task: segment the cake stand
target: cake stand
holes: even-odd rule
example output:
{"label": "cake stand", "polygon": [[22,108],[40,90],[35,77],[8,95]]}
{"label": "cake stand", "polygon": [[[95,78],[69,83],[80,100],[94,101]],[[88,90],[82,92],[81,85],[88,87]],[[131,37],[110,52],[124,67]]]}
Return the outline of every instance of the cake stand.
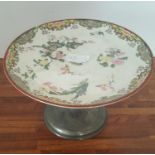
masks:
{"label": "cake stand", "polygon": [[4,60],[4,71],[8,79],[15,88],[27,96],[37,101],[47,104],[44,114],[44,120],[48,129],[55,134],[61,137],[71,139],[83,139],[92,137],[101,131],[105,124],[107,117],[107,113],[105,106],[121,101],[132,95],[142,88],[151,75],[152,69],[152,54],[150,49],[143,39],[134,33],[123,27],[109,22],[87,19],[68,19],[58,21],[50,22],[37,26],[23,33],[11,43],[6,52]]}

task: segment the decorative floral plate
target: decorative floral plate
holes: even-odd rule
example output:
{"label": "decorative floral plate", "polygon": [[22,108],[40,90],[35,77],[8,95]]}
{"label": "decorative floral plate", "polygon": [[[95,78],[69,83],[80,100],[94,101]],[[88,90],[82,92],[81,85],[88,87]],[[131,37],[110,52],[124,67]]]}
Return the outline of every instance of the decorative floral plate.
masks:
{"label": "decorative floral plate", "polygon": [[152,69],[152,55],[150,50],[146,43],[138,36],[134,33],[122,27],[112,23],[97,20],[79,19],[67,19],[69,20],[64,20],[46,23],[31,29],[21,35],[15,40],[11,44],[6,52],[4,65],[6,74],[8,78],[15,87],[26,95],[36,100],[49,104],[66,107],[89,107],[102,106],[116,102],[134,93],[148,78]]}

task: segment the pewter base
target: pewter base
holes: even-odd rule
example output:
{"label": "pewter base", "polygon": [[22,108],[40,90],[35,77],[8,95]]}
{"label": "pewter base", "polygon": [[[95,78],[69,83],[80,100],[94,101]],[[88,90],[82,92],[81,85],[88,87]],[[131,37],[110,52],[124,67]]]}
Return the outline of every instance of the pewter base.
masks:
{"label": "pewter base", "polygon": [[105,108],[101,107],[100,108],[86,109],[70,109],[57,107],[47,105],[49,106],[46,106],[44,114],[44,120],[47,127],[51,132],[60,137],[67,139],[78,139],[80,140],[90,138],[94,136],[100,132],[103,128],[104,127],[107,116],[107,112]]}

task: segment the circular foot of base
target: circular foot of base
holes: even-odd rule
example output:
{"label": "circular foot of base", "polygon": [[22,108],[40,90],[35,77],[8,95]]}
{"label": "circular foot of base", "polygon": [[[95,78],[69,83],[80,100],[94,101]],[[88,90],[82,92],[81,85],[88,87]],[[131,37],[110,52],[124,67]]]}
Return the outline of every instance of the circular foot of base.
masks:
{"label": "circular foot of base", "polygon": [[100,108],[88,109],[69,109],[52,106],[46,106],[44,114],[44,120],[47,127],[51,132],[60,137],[68,139],[85,139],[90,138],[94,136],[100,132],[103,128],[104,127],[107,116],[107,112],[105,108],[101,107]]}

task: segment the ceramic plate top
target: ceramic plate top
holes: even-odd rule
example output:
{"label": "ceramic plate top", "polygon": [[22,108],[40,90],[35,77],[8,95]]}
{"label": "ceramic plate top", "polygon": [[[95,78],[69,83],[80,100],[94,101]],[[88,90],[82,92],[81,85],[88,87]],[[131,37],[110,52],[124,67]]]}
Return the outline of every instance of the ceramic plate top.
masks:
{"label": "ceramic plate top", "polygon": [[106,105],[116,102],[134,93],[148,78],[152,69],[152,55],[150,49],[142,39],[134,33],[122,27],[112,23],[102,21],[85,19],[69,19],[46,23],[31,29],[21,35],[15,40],[11,44],[6,52],[4,65],[5,67],[5,72],[10,81],[15,87],[26,95],[34,99],[44,103],[67,107],[88,107]]}

